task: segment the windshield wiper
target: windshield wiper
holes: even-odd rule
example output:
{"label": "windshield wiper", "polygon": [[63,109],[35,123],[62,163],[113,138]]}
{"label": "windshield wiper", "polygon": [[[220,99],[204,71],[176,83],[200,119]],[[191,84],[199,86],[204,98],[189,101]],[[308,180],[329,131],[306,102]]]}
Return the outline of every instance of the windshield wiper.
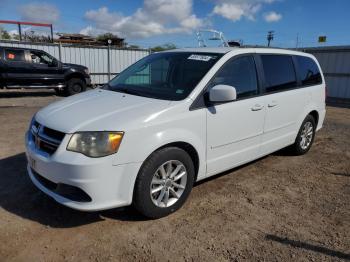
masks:
{"label": "windshield wiper", "polygon": [[112,90],[112,86],[108,83],[106,83],[99,88],[103,89]]}
{"label": "windshield wiper", "polygon": [[123,93],[128,94],[140,96],[142,96],[144,95],[139,92],[135,90],[131,90],[127,88],[113,88],[115,89],[111,89],[114,91]]}

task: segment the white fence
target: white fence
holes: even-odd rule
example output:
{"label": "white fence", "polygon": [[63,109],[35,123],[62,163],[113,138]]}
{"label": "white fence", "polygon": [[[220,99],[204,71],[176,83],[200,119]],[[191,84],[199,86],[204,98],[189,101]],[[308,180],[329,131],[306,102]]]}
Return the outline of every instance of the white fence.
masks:
{"label": "white fence", "polygon": [[[120,49],[112,47],[108,50],[108,47],[82,46],[74,45],[43,43],[34,43],[0,40],[0,46],[18,47],[25,48],[38,49],[43,50],[65,63],[70,63],[83,65],[89,68],[91,74],[92,84],[102,84],[108,82],[108,71],[112,77],[116,75],[130,65],[149,54],[149,50],[141,49]],[[110,63],[108,63],[108,52],[110,55]],[[108,70],[108,64],[110,64],[110,70]]]}

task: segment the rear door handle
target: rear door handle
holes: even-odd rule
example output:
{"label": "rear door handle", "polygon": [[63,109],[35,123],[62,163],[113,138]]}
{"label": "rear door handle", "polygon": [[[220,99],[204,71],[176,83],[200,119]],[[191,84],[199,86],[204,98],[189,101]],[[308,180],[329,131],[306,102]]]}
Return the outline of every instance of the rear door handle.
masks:
{"label": "rear door handle", "polygon": [[277,102],[275,101],[273,101],[269,103],[268,106],[269,108],[277,106]]}
{"label": "rear door handle", "polygon": [[263,109],[265,107],[263,105],[257,104],[255,105],[250,109],[253,111],[258,111]]}

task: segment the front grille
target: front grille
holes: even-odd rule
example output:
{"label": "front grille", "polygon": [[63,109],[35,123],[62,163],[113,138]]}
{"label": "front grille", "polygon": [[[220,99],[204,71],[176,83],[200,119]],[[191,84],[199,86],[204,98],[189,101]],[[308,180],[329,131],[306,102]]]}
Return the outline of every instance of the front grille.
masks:
{"label": "front grille", "polygon": [[66,134],[59,131],[51,129],[42,125],[36,121],[33,121],[33,122],[30,129],[31,138],[34,143],[36,148],[51,155],[56,151],[63,139],[65,135]]}
{"label": "front grille", "polygon": [[43,133],[48,136],[60,141],[62,141],[65,135],[64,133],[51,129],[47,127],[44,127],[43,129]]}

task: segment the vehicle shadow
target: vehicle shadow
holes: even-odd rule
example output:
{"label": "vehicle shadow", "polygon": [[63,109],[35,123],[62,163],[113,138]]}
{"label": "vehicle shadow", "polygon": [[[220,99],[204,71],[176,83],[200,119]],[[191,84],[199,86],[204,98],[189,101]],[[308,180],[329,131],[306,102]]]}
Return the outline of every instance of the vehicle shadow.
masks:
{"label": "vehicle shadow", "polygon": [[[0,160],[0,207],[9,212],[29,220],[35,221],[41,224],[56,228],[68,228],[102,221],[106,218],[123,221],[144,221],[149,219],[141,215],[131,207],[120,208],[97,212],[82,212],[68,208],[58,203],[35,187],[27,174],[26,168],[27,162],[24,152],[10,157]],[[207,178],[195,183],[194,188],[202,184],[237,171],[268,157],[266,156],[246,164]]]}
{"label": "vehicle shadow", "polygon": [[270,155],[267,155],[247,163],[234,168],[228,170],[217,174],[201,180],[195,183],[194,186],[195,187],[208,182],[229,174],[239,171],[240,169],[244,169],[246,167],[250,165],[254,165],[254,163],[261,161],[269,156]]}
{"label": "vehicle shadow", "polygon": [[342,259],[350,260],[350,254],[330,249],[325,247],[319,246],[296,240],[292,240],[288,238],[285,237],[285,238],[270,234],[266,234],[265,239],[268,240],[274,241],[282,244],[291,246],[295,248],[299,248],[311,251],[316,252],[329,256]]}
{"label": "vehicle shadow", "polygon": [[277,151],[272,153],[271,155],[278,156],[284,156],[288,157],[291,156],[295,156],[295,154],[291,149],[290,147],[286,147],[284,148],[283,148]]}
{"label": "vehicle shadow", "polygon": [[2,90],[0,93],[0,99],[3,98],[9,98],[28,97],[44,97],[53,96],[55,95],[55,91],[53,90],[43,89],[45,90],[32,90],[28,89],[26,90],[17,90],[13,91],[13,90],[6,91]]}
{"label": "vehicle shadow", "polygon": [[124,221],[142,221],[146,219],[130,207],[98,212],[81,212],[66,207],[58,203],[35,187],[31,181],[27,174],[26,167],[27,162],[24,152],[10,157],[0,160],[0,207],[9,212],[25,219],[28,219],[53,228],[68,228],[102,221],[107,218]]}

